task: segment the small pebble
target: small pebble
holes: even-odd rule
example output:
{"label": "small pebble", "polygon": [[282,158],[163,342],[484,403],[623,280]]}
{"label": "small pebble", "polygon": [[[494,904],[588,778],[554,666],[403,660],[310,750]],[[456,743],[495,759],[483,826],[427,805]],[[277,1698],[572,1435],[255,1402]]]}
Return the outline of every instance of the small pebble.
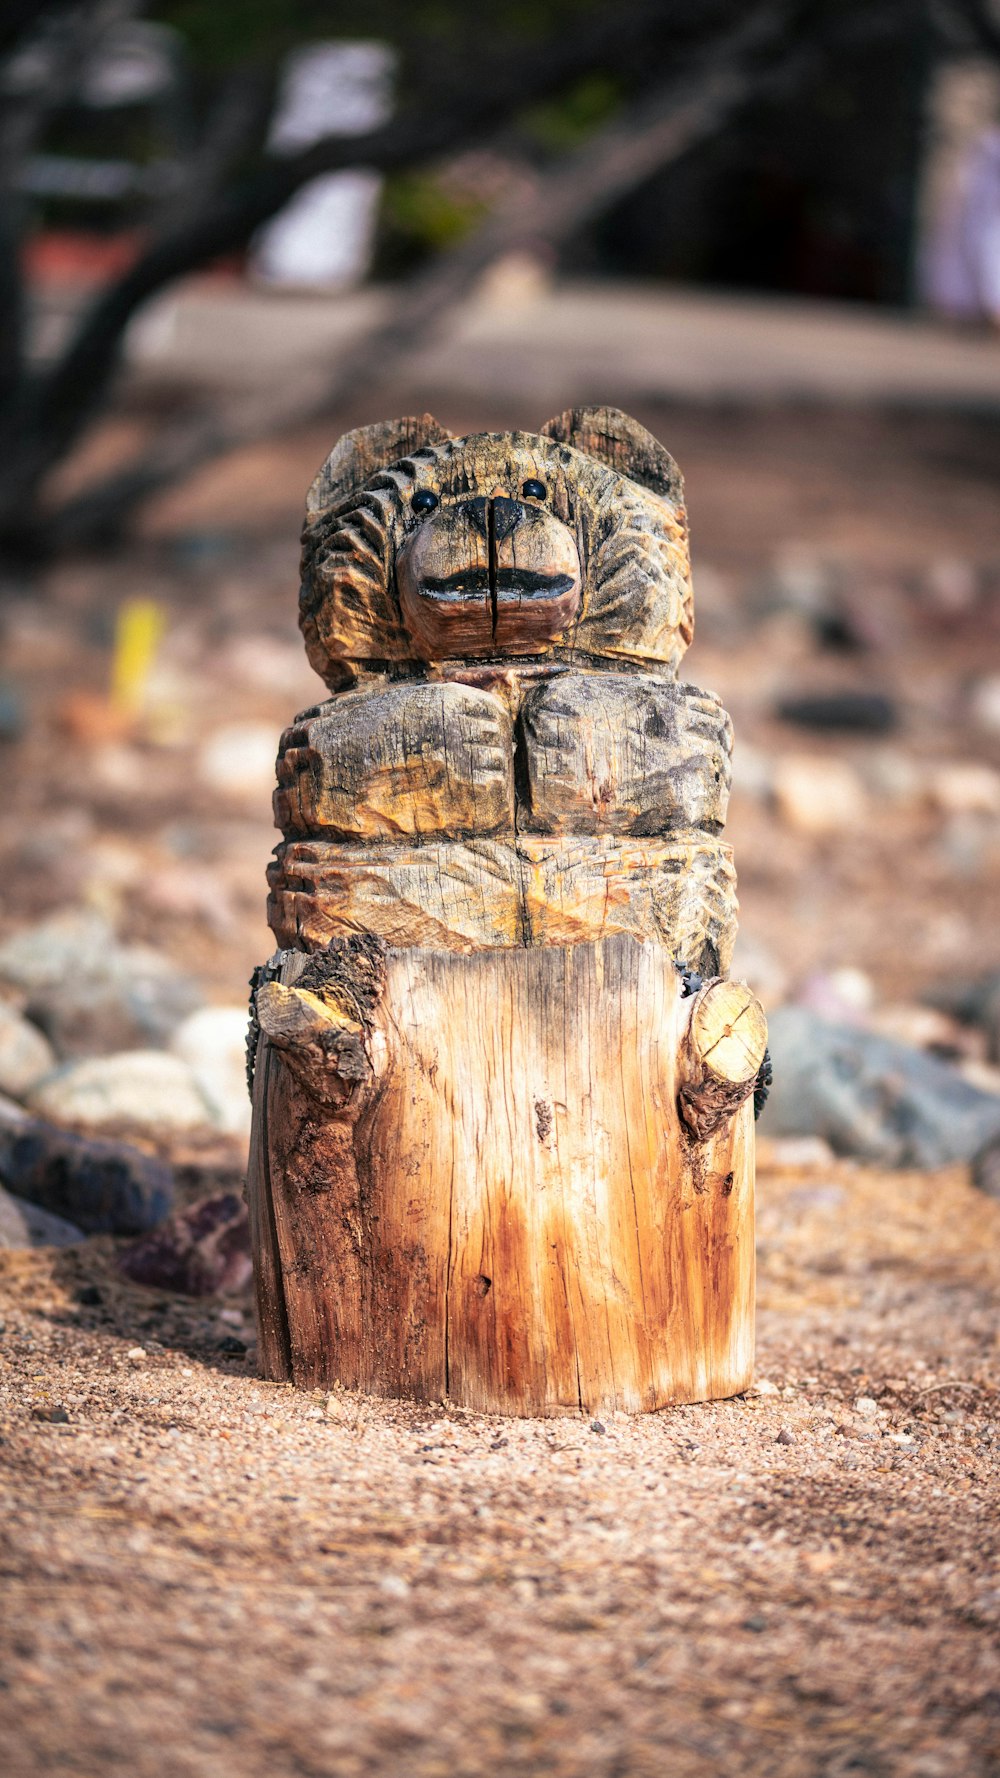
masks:
{"label": "small pebble", "polygon": [[794,1435],[790,1429],[786,1427],[782,1427],[776,1436],[776,1443],[785,1446],[791,1446],[795,1444],[796,1440]]}
{"label": "small pebble", "polygon": [[590,1429],[593,1433],[601,1435],[606,1434],[606,1428],[604,1424],[598,1420],[594,1420],[590,1425]]}
{"label": "small pebble", "polygon": [[811,837],[842,834],[863,822],[866,806],[865,793],[858,775],[846,761],[821,757],[785,756],[777,761],[774,773],[773,791],[778,810],[786,824],[798,832]]}
{"label": "small pebble", "polygon": [[126,1357],[130,1363],[139,1364],[144,1362],[147,1357],[146,1349],[140,1346],[135,1346],[127,1351]]}
{"label": "small pebble", "polygon": [[390,1574],[381,1578],[378,1584],[381,1592],[391,1597],[398,1598],[404,1598],[408,1596],[410,1589],[408,1582],[401,1576]]}
{"label": "small pebble", "polygon": [[855,1410],[862,1418],[869,1419],[876,1418],[878,1411],[878,1403],[871,1397],[859,1397],[855,1402]]}
{"label": "small pebble", "polygon": [[59,1404],[52,1405],[36,1405],[31,1410],[31,1418],[36,1421],[48,1423],[69,1424],[69,1416],[65,1408]]}

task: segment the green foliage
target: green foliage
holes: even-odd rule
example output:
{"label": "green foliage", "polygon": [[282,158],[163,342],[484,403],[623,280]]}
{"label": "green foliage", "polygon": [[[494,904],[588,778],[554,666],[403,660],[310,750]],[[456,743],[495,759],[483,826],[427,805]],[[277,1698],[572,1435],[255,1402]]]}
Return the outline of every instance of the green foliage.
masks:
{"label": "green foliage", "polygon": [[621,83],[603,72],[595,72],[583,78],[567,93],[558,99],[531,107],[524,115],[522,122],[525,133],[545,152],[554,153],[570,151],[581,143],[595,130],[603,125],[618,107],[622,96]]}
{"label": "green foliage", "polygon": [[485,204],[471,195],[460,194],[448,188],[440,178],[431,173],[397,174],[387,180],[382,205],[383,227],[397,237],[401,245],[408,240],[415,248],[436,250],[448,248],[469,232],[484,213]]}

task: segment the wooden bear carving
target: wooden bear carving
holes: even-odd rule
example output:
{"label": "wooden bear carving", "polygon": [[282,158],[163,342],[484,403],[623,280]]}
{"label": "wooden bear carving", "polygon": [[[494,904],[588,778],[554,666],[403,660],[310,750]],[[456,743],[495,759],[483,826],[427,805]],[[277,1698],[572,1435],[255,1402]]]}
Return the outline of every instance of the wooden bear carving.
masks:
{"label": "wooden bear carving", "polygon": [[269,872],[271,924],[281,949],[256,979],[252,1033],[255,1117],[249,1183],[264,1373],[514,1413],[643,1409],[736,1392],[751,1380],[753,1302],[752,1095],[764,1054],[764,1017],[746,987],[726,981],[737,916],[731,850],[721,838],[730,784],[731,724],[715,697],[676,679],[694,624],[681,475],[647,431],[615,409],[583,410],[551,420],[540,432],[450,437],[429,415],[360,429],[339,442],[309,490],[300,615],[310,660],[333,694],[286,730],[278,759],[277,822],[286,837]]}

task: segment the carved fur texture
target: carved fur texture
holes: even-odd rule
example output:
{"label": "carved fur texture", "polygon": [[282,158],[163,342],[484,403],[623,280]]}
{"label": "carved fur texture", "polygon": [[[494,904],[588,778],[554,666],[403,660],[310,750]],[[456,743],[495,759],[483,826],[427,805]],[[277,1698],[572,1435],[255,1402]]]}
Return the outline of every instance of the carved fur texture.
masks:
{"label": "carved fur texture", "polygon": [[713,974],[728,967],[736,927],[731,851],[721,841],[731,778],[732,725],[715,696],[678,681],[676,667],[692,637],[693,614],[682,478],[674,460],[650,433],[617,409],[571,409],[538,431],[452,437],[429,415],[377,423],[341,438],[315,479],[307,499],[301,615],[309,656],[335,695],[297,719],[282,737],[274,815],[286,839],[270,872],[270,919],[279,942],[315,951],[339,935],[370,931],[392,944],[470,951],[515,945],[572,944],[624,932],[658,940],[676,956]]}
{"label": "carved fur texture", "polygon": [[[487,433],[459,439],[448,437],[430,416],[364,428],[342,440],[320,471],[310,491],[303,539],[301,621],[311,665],[336,690],[366,667],[415,668],[434,657],[413,630],[401,605],[398,568],[403,553],[421,530],[475,501],[505,500],[534,517],[543,513],[568,532],[580,563],[580,600],[551,638],[528,637],[516,653],[534,657],[659,666],[673,673],[691,640],[693,623],[687,524],[680,473],[666,451],[635,422],[613,410],[578,410],[548,423],[539,433]],[[502,645],[475,650],[481,656],[511,652]],[[545,492],[525,500],[524,489],[534,483]],[[463,567],[460,550],[453,565],[456,575]],[[421,508],[420,497],[438,504]]]}

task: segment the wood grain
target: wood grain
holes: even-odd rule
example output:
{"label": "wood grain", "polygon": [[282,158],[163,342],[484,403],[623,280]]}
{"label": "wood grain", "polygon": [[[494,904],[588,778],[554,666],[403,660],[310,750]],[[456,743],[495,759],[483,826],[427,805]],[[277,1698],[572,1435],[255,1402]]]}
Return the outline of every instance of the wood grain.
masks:
{"label": "wood grain", "polygon": [[706,985],[693,1001],[687,1036],[682,1055],[679,1107],[682,1120],[700,1141],[713,1134],[752,1095],[766,1050],[767,1030],[762,1009],[748,987],[741,982],[716,981]]}
{"label": "wood grain", "polygon": [[412,950],[389,953],[383,998],[373,1016],[386,1041],[371,1082],[358,1084],[348,1112],[318,1121],[306,1091],[285,1069],[281,1093],[270,1092],[266,1131],[290,1345],[268,1342],[268,1374],[426,1399],[446,1397],[487,1412],[639,1411],[736,1392],[751,1380],[753,1288],[751,1110],[747,1105],[708,1142],[694,1143],[680,1122],[677,1101],[690,1008],[663,947],[619,937],[593,944],[486,952],[464,958]]}
{"label": "wood grain", "polygon": [[424,835],[486,835],[514,828],[513,731],[508,707],[494,693],[462,685],[415,683],[345,694],[318,714],[286,730],[279,752],[275,820],[285,834],[316,834],[345,839],[414,838]]}
{"label": "wood grain", "polygon": [[720,829],[725,822],[731,778],[732,730],[718,699],[693,687],[637,675],[567,673],[528,692],[519,722],[525,775],[520,826],[548,833],[660,834],[675,828]]}
{"label": "wood grain", "polygon": [[316,951],[342,933],[371,931],[393,947],[412,945],[459,953],[498,947],[586,942],[618,932],[656,937],[677,960],[712,975],[729,968],[736,931],[735,879],[730,845],[716,837],[690,830],[661,838],[518,836],[515,841],[485,840],[378,847],[293,840],[280,848],[269,870],[269,920],[279,944]]}

